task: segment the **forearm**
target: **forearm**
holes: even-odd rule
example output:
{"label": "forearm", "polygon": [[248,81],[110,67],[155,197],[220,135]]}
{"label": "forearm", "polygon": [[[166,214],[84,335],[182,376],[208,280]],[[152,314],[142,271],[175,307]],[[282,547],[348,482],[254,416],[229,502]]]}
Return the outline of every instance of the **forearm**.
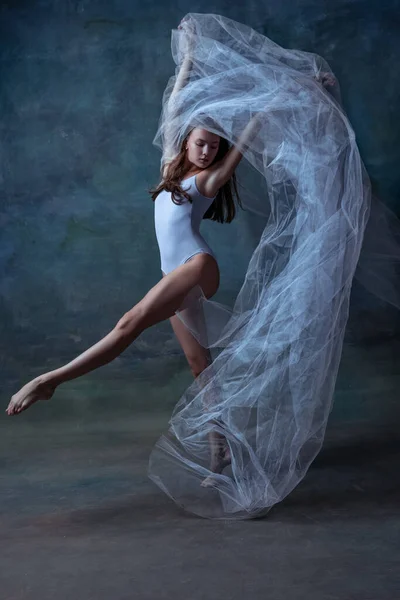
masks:
{"label": "forearm", "polygon": [[242,132],[238,141],[235,145],[240,152],[244,152],[257,135],[262,125],[264,115],[266,114],[262,111],[260,111],[253,116],[248,123]]}
{"label": "forearm", "polygon": [[[174,103],[175,97],[186,84],[192,65],[192,61],[189,53],[185,58],[181,65],[180,70],[175,82],[174,86],[167,103],[166,110],[164,137],[164,150],[163,154],[166,161],[170,161],[176,153],[174,149],[173,133],[175,130],[173,120],[176,111]],[[161,168],[162,175],[165,164]]]}
{"label": "forearm", "polygon": [[172,98],[186,85],[188,77],[192,67],[192,58],[189,52],[185,57],[182,63],[172,91],[170,96],[170,100]]}

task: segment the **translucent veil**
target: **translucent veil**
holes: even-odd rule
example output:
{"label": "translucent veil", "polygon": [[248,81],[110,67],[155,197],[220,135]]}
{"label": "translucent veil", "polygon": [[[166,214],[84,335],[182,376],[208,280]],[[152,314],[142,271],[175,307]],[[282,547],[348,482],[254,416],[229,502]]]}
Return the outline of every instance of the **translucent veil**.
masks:
{"label": "translucent veil", "polygon": [[[174,97],[174,111],[166,108],[176,76],[170,78],[164,94],[162,111],[154,143],[163,150],[162,162],[168,158],[165,142],[166,126],[171,126],[175,151],[193,126],[204,127],[235,144],[252,116],[262,111],[261,126],[244,153],[244,159],[261,174],[264,184],[257,196],[240,192],[244,208],[269,217],[249,263],[243,283],[232,308],[206,298],[199,287],[192,290],[177,314],[204,347],[217,349],[217,356],[185,392],[172,413],[169,431],[158,440],[150,456],[149,477],[179,505],[192,512],[208,518],[250,518],[264,513],[290,493],[303,478],[322,445],[333,396],[349,309],[349,300],[354,274],[371,291],[399,308],[399,296],[395,272],[400,256],[398,241],[389,221],[399,230],[395,216],[375,198],[371,199],[370,183],[358,151],[353,130],[341,105],[339,86],[323,87],[321,73],[333,74],[327,62],[317,54],[284,49],[247,26],[218,15],[190,13],[186,16],[194,30],[193,66],[186,86]],[[210,472],[210,431],[225,437],[233,463],[220,474]],[[172,30],[172,55],[178,67],[184,58],[187,39],[184,31]]]}

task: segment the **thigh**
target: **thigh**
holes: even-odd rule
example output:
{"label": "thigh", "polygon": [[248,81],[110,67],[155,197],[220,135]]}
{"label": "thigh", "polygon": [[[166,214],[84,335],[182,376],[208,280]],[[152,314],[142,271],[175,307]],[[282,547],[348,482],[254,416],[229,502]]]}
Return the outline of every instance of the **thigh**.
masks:
{"label": "thigh", "polygon": [[218,264],[215,258],[210,254],[203,252],[199,252],[185,262],[183,266],[187,265],[196,273],[197,285],[200,285],[204,294],[207,299],[213,296],[217,292],[220,281],[220,276]]}
{"label": "thigh", "polygon": [[140,302],[124,316],[123,321],[141,321],[136,326],[144,329],[173,316],[178,309],[183,309],[192,303],[200,288],[206,298],[211,297],[217,290],[219,283],[219,273],[217,261],[211,256],[204,253],[196,255],[187,262],[167,274],[144,296]]}

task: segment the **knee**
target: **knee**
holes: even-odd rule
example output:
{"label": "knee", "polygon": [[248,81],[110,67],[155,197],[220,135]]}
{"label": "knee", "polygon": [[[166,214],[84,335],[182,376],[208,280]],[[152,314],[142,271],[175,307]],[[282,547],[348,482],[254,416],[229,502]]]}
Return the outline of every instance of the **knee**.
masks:
{"label": "knee", "polygon": [[143,310],[142,312],[140,305],[137,305],[127,312],[120,318],[115,327],[115,329],[119,330],[123,332],[128,332],[132,330],[136,331],[141,328],[142,325],[144,329],[144,321],[145,315]]}

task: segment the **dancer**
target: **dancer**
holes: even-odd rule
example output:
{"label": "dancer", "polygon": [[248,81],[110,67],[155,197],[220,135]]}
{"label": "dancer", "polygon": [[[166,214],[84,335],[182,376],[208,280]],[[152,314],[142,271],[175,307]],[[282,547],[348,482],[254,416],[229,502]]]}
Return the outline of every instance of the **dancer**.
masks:
{"label": "dancer", "polygon": [[[250,27],[219,15],[188,13],[179,28],[172,31],[172,54],[179,72],[167,82],[155,143],[161,150],[162,182],[152,192],[163,277],[136,306],[126,313],[106,337],[70,363],[27,384],[11,399],[7,414],[18,414],[39,398],[50,398],[59,384],[105,364],[122,352],[145,328],[169,317],[195,376],[173,411],[168,431],[159,438],[149,458],[149,476],[178,506],[203,517],[241,519],[261,515],[288,495],[303,478],[322,445],[332,401],[349,309],[350,294],[370,213],[379,227],[370,229],[369,248],[375,259],[377,245],[390,237],[373,233],[386,231],[378,203],[371,205],[370,182],[357,148],[354,131],[341,104],[339,85],[327,62],[317,54],[283,48]],[[234,172],[240,162],[244,180],[257,179],[258,193],[250,193],[243,184],[239,205],[266,219],[265,225],[232,308],[212,300],[219,286],[219,268],[213,251],[197,230],[203,217],[229,223],[234,216],[232,184],[236,191]],[[363,255],[361,279],[365,286],[396,304],[399,299],[394,287],[375,285],[383,272],[388,283],[396,283],[379,264],[372,277],[367,253]],[[386,260],[398,257],[398,246],[393,243],[379,253]],[[211,361],[211,348],[218,353]]]}
{"label": "dancer", "polygon": [[[234,171],[243,156],[242,149],[255,135],[259,122],[257,114],[249,123],[237,144],[230,147],[226,140],[203,128],[192,128],[181,144],[180,152],[163,163],[162,180],[152,193],[152,197],[155,202],[155,229],[161,257],[162,280],[147,293],[143,299],[125,314],[107,336],[66,365],[36,377],[13,396],[6,411],[9,416],[19,414],[37,401],[50,399],[59,385],[83,375],[111,361],[124,351],[146,328],[168,318],[187,358],[193,375],[197,377],[211,363],[211,352],[201,345],[174,313],[179,309],[190,315],[190,292],[199,285],[206,298],[211,298],[217,291],[219,284],[219,268],[215,255],[199,232],[200,223],[207,211],[211,219],[230,223],[236,214],[231,189],[231,179],[237,195]],[[188,20],[184,18],[178,28],[185,32],[186,54],[169,100],[167,130],[171,133],[175,98],[186,82],[191,66],[191,51],[194,40],[193,31]],[[210,470],[219,474],[230,462],[229,448],[223,435],[213,431],[209,435],[211,454]],[[173,153],[173,140],[167,137],[165,157]]]}

